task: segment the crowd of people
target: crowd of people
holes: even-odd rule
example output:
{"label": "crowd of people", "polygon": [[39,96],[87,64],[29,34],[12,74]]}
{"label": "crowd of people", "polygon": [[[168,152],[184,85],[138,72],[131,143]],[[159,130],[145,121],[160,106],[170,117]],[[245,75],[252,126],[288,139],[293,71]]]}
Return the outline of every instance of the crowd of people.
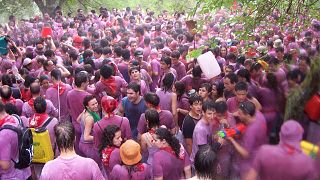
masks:
{"label": "crowd of people", "polygon": [[[224,9],[202,17],[212,16],[211,20],[206,22],[200,32],[189,31],[183,12],[172,15],[166,10],[157,15],[148,9],[144,12],[141,8],[120,10],[101,8],[99,14],[93,10],[85,14],[81,8],[73,18],[71,13],[64,17],[59,6],[53,18],[46,14],[42,17],[37,16],[29,20],[24,19],[18,20],[12,14],[7,24],[0,26],[0,32],[7,47],[0,49],[1,88],[0,93],[0,179],[106,179],[117,180],[122,179],[153,180],[204,179],[268,179],[313,180],[320,177],[320,160],[319,154],[312,158],[302,152],[300,144],[303,138],[317,145],[320,141],[320,123],[302,123],[298,119],[284,121],[284,112],[289,92],[299,87],[310,70],[311,61],[319,54],[320,21],[314,19],[309,28],[297,23],[288,23],[282,27],[274,25],[279,14],[276,10],[267,17],[269,22],[260,24],[248,40],[238,40],[235,31],[243,29],[241,24],[220,25],[230,18],[231,12]],[[4,128],[5,125],[21,126],[20,119],[24,127],[39,129],[45,125],[49,133],[54,158],[46,163],[34,163],[24,168],[18,168],[16,163],[20,156],[18,144],[22,143],[17,132]],[[206,77],[195,57],[188,56],[189,52],[200,48],[203,53],[211,51],[221,68],[221,74],[212,78]],[[224,137],[217,133],[234,129],[235,135],[226,133]],[[237,129],[241,125],[245,126],[244,132]],[[317,127],[319,131],[308,131]],[[213,38],[216,46],[211,47]],[[303,27],[301,33],[297,27]]]}

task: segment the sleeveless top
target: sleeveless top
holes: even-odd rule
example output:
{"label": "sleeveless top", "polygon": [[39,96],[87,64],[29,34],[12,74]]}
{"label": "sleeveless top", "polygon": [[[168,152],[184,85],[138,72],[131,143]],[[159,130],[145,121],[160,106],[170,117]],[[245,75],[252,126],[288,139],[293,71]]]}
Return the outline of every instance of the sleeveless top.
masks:
{"label": "sleeveless top", "polygon": [[132,130],[135,129],[137,129],[137,127],[141,114],[144,113],[147,108],[146,105],[145,101],[142,97],[138,104],[133,104],[133,103],[129,101],[127,97],[124,97],[122,101],[122,105],[124,109],[125,117],[127,117],[130,123],[130,126]]}
{"label": "sleeveless top", "polygon": [[[84,115],[82,115],[81,118],[80,123],[81,133],[80,142],[88,144],[92,144],[95,142],[93,141],[85,141],[84,138],[85,122],[84,122],[85,120]],[[90,135],[94,136],[93,135],[93,126],[90,133]],[[87,115],[86,117],[90,116],[91,115]]]}

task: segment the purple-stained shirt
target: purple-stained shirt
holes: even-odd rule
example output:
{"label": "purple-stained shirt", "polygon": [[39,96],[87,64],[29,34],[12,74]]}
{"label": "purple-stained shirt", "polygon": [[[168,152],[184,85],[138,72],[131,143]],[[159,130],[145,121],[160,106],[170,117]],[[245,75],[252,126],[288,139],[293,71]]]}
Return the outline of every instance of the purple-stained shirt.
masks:
{"label": "purple-stained shirt", "polygon": [[242,147],[248,151],[249,155],[249,157],[245,159],[241,158],[239,154],[237,154],[237,158],[241,159],[240,160],[240,165],[239,163],[240,170],[240,174],[241,176],[246,175],[246,174],[250,169],[252,165],[253,160],[255,157],[258,150],[262,145],[267,143],[267,136],[266,131],[267,133],[266,121],[264,117],[261,112],[257,111],[256,110],[255,121],[250,124],[247,125],[246,130],[243,134],[240,140],[240,143]]}
{"label": "purple-stained shirt", "polygon": [[[113,76],[115,77],[116,85],[116,90],[118,98],[119,99],[121,99],[122,95],[123,92],[120,90],[126,88],[128,84],[124,79],[118,76]],[[100,81],[99,80],[96,84],[96,88],[94,93],[96,97],[98,102],[100,102],[102,97],[105,95],[107,95],[106,90],[106,86]]]}
{"label": "purple-stained shirt", "polygon": [[[159,116],[160,126],[163,125],[164,125],[169,129],[171,129],[175,128],[175,124],[172,113],[170,111],[166,110],[162,110],[159,112]],[[141,114],[138,124],[138,126],[137,128],[139,133],[142,134],[146,132],[147,132],[147,123],[145,117],[145,113]]]}
{"label": "purple-stained shirt", "polygon": [[[1,179],[26,179],[31,176],[31,172],[30,167],[21,170],[19,169],[14,168],[14,164],[12,160],[12,159],[16,161],[18,160],[18,153],[19,155],[18,148],[18,138],[16,132],[13,131],[8,129],[4,129],[0,131],[0,160],[2,161],[6,161],[10,162],[10,166],[8,170],[4,170],[0,169],[0,175]],[[18,122],[16,120],[16,123],[4,123],[4,125],[9,125],[18,126]]]}
{"label": "purple-stained shirt", "polygon": [[186,73],[186,69],[184,64],[183,63],[179,61],[177,64],[172,64],[172,68],[176,70],[177,74],[176,80],[180,81],[181,79],[187,75]]}
{"label": "purple-stained shirt", "polygon": [[166,74],[171,73],[173,74],[175,79],[177,78],[177,73],[175,69],[171,68],[166,72],[165,72],[161,69],[160,75],[159,86],[160,87],[162,87],[163,82],[162,82]]}
{"label": "purple-stained shirt", "polygon": [[65,159],[59,156],[59,157],[46,163],[42,170],[41,177],[40,175],[40,180],[61,179],[78,179],[99,180],[103,180],[105,179],[102,174],[96,162],[93,160],[89,158],[85,158],[78,155],[76,155],[70,158],[66,159]]}
{"label": "purple-stained shirt", "polygon": [[257,172],[261,180],[276,180],[274,179],[281,180],[312,180],[317,179],[315,175],[316,171],[313,160],[309,157],[298,150],[293,153],[289,153],[282,145],[263,145],[257,153],[253,163],[253,167]]}
{"label": "purple-stained shirt", "polygon": [[105,165],[104,167],[106,171],[107,177],[110,177],[110,174],[114,166],[118,164],[122,164],[121,163],[120,151],[119,148],[115,148],[111,153],[110,155],[109,164],[107,167]]}
{"label": "purple-stained shirt", "polygon": [[73,124],[80,124],[77,122],[76,121],[78,117],[84,109],[83,102],[84,98],[89,95],[91,95],[91,94],[85,91],[80,91],[76,89],[72,89],[72,90],[68,92],[67,97],[67,106],[72,120]]}
{"label": "purple-stained shirt", "polygon": [[194,89],[198,91],[201,85],[202,84],[208,82],[208,79],[204,78],[193,78],[193,76],[191,75],[187,75],[185,76],[180,80],[185,86],[187,91],[192,90],[190,89]]}
{"label": "purple-stained shirt", "polygon": [[199,149],[199,145],[213,144],[212,143],[212,136],[213,134],[212,127],[210,124],[206,124],[202,118],[196,125],[194,129],[193,138],[192,148],[192,152],[190,158],[191,162],[194,162],[195,155]]}
{"label": "purple-stained shirt", "polygon": [[236,112],[237,111],[239,106],[239,102],[237,101],[236,97],[232,97],[228,99],[226,103],[227,103],[228,109],[229,112],[232,113]]}
{"label": "purple-stained shirt", "polygon": [[[51,101],[46,99],[46,104],[47,104],[46,108],[46,112],[49,116],[54,117],[58,117],[58,109],[54,107],[54,106]],[[22,116],[24,116],[28,118],[34,115],[35,111],[34,112],[33,107],[32,107],[27,103],[29,102],[25,102],[22,107]]]}
{"label": "purple-stained shirt", "polygon": [[[281,110],[279,109],[280,103],[279,105],[281,97],[278,96],[278,92],[277,94],[275,91],[265,87],[260,87],[257,94],[257,99],[260,103],[262,107],[262,110],[261,110],[263,114],[271,112],[278,112]],[[279,91],[280,93],[280,90]]]}
{"label": "purple-stained shirt", "polygon": [[109,125],[117,125],[121,130],[121,134],[123,139],[131,139],[132,135],[131,134],[131,130],[129,121],[126,117],[122,117],[117,115],[107,118],[103,118],[99,121],[95,123],[93,129],[94,143],[96,148],[98,149],[101,144],[101,140],[103,132],[104,129]]}
{"label": "purple-stained shirt", "polygon": [[120,72],[127,83],[131,82],[130,81],[129,68],[129,64],[122,62],[118,64],[118,68],[119,72]]}
{"label": "purple-stained shirt", "polygon": [[151,88],[150,86],[151,91],[156,91],[154,90],[158,87],[158,83],[160,79],[160,75],[161,69],[160,63],[157,59],[153,59],[150,64],[151,64],[152,73],[153,72],[159,73],[158,74],[157,76],[153,75],[152,76],[152,81]]}
{"label": "purple-stained shirt", "polygon": [[165,92],[164,90],[159,90],[159,88],[156,92],[156,93],[159,97],[160,99],[160,101],[159,105],[162,110],[167,110],[171,112],[172,110],[172,91],[170,90]]}
{"label": "purple-stained shirt", "polygon": [[60,117],[58,117],[59,121],[65,121],[69,120],[69,112],[67,104],[67,95],[70,90],[72,90],[72,88],[70,85],[66,84],[65,85],[66,89],[65,90],[61,95],[58,94],[58,90],[56,88],[50,87],[46,92],[46,99],[50,100],[54,106],[54,107],[58,109],[59,112],[59,106],[60,108]]}
{"label": "purple-stained shirt", "polygon": [[154,153],[153,160],[153,176],[156,177],[163,177],[163,179],[173,180],[184,179],[183,172],[184,172],[184,168],[190,165],[191,164],[189,158],[188,154],[182,147],[180,151],[185,151],[183,152],[184,156],[183,159],[178,158],[174,155],[166,151],[162,150],[160,150]]}
{"label": "purple-stained shirt", "polygon": [[129,172],[126,166],[122,166],[118,164],[114,166],[111,173],[110,174],[109,179],[112,180],[147,180],[151,179],[150,171],[149,168],[150,168],[147,164],[143,163],[142,166],[143,166],[143,170],[139,171],[140,170],[134,170],[138,168],[132,168],[130,175]]}

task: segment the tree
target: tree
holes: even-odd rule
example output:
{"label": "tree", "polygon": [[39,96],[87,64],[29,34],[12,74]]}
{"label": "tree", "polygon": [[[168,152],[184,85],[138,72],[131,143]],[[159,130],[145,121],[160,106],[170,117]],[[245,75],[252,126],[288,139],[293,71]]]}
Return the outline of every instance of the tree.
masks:
{"label": "tree", "polygon": [[56,12],[54,12],[57,6],[62,7],[66,1],[67,0],[32,0],[35,2],[41,12],[42,12],[43,16],[46,12],[47,13],[52,17],[54,17],[55,13]]}
{"label": "tree", "polygon": [[[232,13],[234,16],[226,22],[227,25],[231,23],[237,23],[243,25],[243,29],[238,34],[240,38],[248,38],[248,35],[252,34],[254,30],[258,25],[272,23],[281,27],[288,22],[295,24],[299,23],[303,26],[309,26],[312,18],[316,18],[319,19],[320,15],[319,11],[320,9],[320,0],[237,0],[196,0],[196,5],[193,9],[190,14],[190,18],[194,17],[195,14],[199,14],[206,15],[214,12],[222,8],[231,9]],[[273,16],[272,22],[268,17]],[[209,21],[211,16],[207,16]]]}

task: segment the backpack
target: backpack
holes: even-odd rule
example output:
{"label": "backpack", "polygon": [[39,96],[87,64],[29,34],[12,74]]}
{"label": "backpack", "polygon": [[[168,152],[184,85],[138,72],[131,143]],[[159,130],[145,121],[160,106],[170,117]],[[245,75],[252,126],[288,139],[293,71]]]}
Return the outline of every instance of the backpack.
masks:
{"label": "backpack", "polygon": [[18,115],[13,114],[12,116],[16,118],[19,122],[19,126],[17,127],[10,125],[4,125],[1,129],[0,127],[0,131],[4,129],[8,129],[13,131],[17,133],[18,141],[18,154],[19,152],[18,160],[17,162],[12,159],[15,165],[14,167],[17,169],[23,169],[28,167],[31,165],[33,156],[33,140],[31,131],[29,128],[25,127],[24,126],[22,121]]}
{"label": "backpack", "polygon": [[51,116],[41,127],[37,128],[30,128],[32,133],[33,139],[33,154],[34,152],[33,161],[31,162],[38,163],[45,163],[49,161],[54,159],[54,152],[52,148],[52,143],[50,139],[49,131],[46,128],[46,126],[50,123],[53,118]]}

